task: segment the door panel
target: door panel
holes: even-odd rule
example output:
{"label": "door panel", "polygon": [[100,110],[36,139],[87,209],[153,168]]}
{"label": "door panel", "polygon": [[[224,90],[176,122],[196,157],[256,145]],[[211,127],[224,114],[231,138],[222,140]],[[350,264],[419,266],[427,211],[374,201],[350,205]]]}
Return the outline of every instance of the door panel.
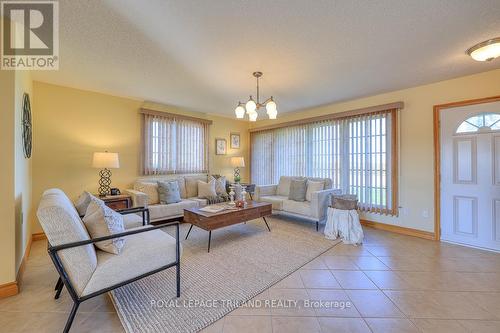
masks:
{"label": "door panel", "polygon": [[476,145],[476,141],[475,137],[459,137],[454,139],[454,184],[470,184],[476,182],[476,168],[477,162]]}
{"label": "door panel", "polygon": [[[484,113],[493,113],[500,114],[500,102],[488,103],[445,109],[440,112],[441,162],[441,199],[441,240],[500,251],[500,132],[496,131],[485,125],[485,119],[477,116]],[[470,120],[471,124],[477,125],[467,127],[473,129],[464,131],[464,120]],[[461,128],[458,133],[456,128]]]}
{"label": "door panel", "polygon": [[477,238],[477,198],[458,196],[454,196],[454,233],[458,235],[462,235]]}
{"label": "door panel", "polygon": [[494,185],[500,186],[500,135],[495,135],[493,138],[493,165],[494,175],[493,177],[494,181]]}

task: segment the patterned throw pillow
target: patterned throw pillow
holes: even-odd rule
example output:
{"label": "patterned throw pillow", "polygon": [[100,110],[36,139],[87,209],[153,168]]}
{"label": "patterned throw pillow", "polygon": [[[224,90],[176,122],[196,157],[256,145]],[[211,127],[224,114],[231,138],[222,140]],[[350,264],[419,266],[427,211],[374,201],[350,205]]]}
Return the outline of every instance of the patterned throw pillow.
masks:
{"label": "patterned throw pillow", "polygon": [[[83,219],[84,224],[92,239],[95,238],[107,236],[118,233],[125,232],[122,215],[114,211],[105,205],[103,201],[94,197],[90,203]],[[95,243],[96,247],[106,252],[114,254],[119,254],[124,246],[125,239],[122,237]]]}
{"label": "patterned throw pillow", "polygon": [[215,185],[216,183],[214,178],[207,183],[200,180],[198,180],[198,198],[205,198],[215,196],[217,195],[215,189]]}
{"label": "patterned throw pillow", "polygon": [[307,181],[306,179],[292,179],[290,183],[290,189],[288,199],[301,202],[305,201],[306,197]]}
{"label": "patterned throw pillow", "polygon": [[227,195],[226,186],[227,181],[225,176],[220,176],[216,178],[216,177],[213,176],[210,178],[215,180],[215,186],[216,194],[219,195]]}
{"label": "patterned throw pillow", "polygon": [[161,204],[170,204],[180,202],[181,200],[179,185],[178,181],[177,180],[173,180],[173,181],[166,182],[162,181],[158,181],[159,200]]}

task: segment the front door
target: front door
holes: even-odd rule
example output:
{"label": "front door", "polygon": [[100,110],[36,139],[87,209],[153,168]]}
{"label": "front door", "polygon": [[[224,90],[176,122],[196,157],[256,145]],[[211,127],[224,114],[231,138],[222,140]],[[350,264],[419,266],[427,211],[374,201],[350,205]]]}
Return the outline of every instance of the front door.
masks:
{"label": "front door", "polygon": [[445,109],[440,112],[441,165],[441,240],[494,250],[500,251],[500,102],[487,103]]}

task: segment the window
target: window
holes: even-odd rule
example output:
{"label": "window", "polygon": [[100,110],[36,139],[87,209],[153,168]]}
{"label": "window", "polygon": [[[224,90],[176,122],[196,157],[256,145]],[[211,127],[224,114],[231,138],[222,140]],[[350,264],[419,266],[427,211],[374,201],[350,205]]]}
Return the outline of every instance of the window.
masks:
{"label": "window", "polygon": [[251,133],[251,172],[252,182],[259,184],[277,184],[281,175],[331,178],[333,183],[333,187],[342,189],[344,193],[357,194],[362,210],[391,214],[397,214],[396,182],[392,176],[397,174],[396,137],[396,122],[397,109],[355,116],[339,119],[333,119]]}
{"label": "window", "polygon": [[143,109],[144,123],[143,137],[144,143],[143,174],[147,175],[156,175],[174,173],[206,173],[208,169],[208,128],[209,122],[202,120],[188,119],[185,117],[168,114],[161,114],[156,112],[146,113]]}
{"label": "window", "polygon": [[459,134],[467,133],[486,132],[500,130],[500,114],[494,113],[483,113],[476,115],[467,119],[461,123],[457,129],[456,133]]}

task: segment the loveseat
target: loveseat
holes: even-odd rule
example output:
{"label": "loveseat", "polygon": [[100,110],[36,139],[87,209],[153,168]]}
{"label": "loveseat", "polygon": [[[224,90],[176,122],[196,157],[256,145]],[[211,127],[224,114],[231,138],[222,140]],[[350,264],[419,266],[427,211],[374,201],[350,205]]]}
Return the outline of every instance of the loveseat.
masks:
{"label": "loveseat", "polygon": [[[124,190],[127,194],[131,195],[132,199],[133,207],[145,207],[149,209],[151,222],[168,220],[178,218],[183,216],[184,208],[203,207],[207,205],[207,199],[203,198],[198,198],[198,180],[207,182],[208,178],[208,174],[183,176],[177,175],[155,176],[150,176],[137,179],[134,184],[132,189]],[[158,192],[158,181],[171,181],[176,179],[179,184],[179,189],[181,198],[180,202],[168,204],[160,204]]]}
{"label": "loveseat", "polygon": [[[257,185],[255,189],[254,198],[256,201],[272,203],[273,214],[284,214],[309,220],[316,223],[316,230],[319,230],[319,223],[326,221],[326,213],[329,199],[331,194],[340,194],[343,192],[339,189],[332,189],[332,183],[331,179],[327,178],[299,177],[281,176],[278,184],[264,185]],[[291,182],[295,179],[300,180],[305,180],[309,187],[310,182],[323,183],[323,189],[316,191],[309,191],[305,201],[297,201],[289,199]]]}

